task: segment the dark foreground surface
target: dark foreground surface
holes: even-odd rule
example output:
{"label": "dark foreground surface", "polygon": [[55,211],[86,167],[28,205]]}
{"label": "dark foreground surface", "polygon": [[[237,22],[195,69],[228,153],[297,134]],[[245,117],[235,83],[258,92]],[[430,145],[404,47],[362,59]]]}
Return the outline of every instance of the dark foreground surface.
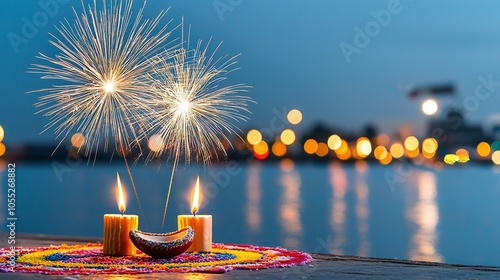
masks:
{"label": "dark foreground surface", "polygon": [[[500,267],[474,266],[452,265],[439,263],[367,258],[319,254],[313,254],[315,261],[307,266],[279,269],[269,269],[254,271],[239,270],[222,274],[176,273],[141,274],[129,276],[125,275],[57,276],[47,276],[35,274],[7,273],[0,273],[0,279],[107,279],[118,279],[122,280],[135,279],[194,279],[198,280],[205,279],[500,279]],[[73,244],[79,244],[99,241],[74,238],[57,237],[40,235],[24,235],[18,236],[17,243],[24,247],[58,245],[62,243]]]}

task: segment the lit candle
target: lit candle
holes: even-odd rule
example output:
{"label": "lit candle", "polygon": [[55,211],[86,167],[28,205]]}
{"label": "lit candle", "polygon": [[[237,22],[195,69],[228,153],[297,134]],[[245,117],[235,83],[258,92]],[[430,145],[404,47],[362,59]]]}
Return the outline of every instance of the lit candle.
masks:
{"label": "lit candle", "polygon": [[196,183],[192,201],[192,215],[178,215],[178,229],[181,229],[187,226],[191,226],[193,229],[195,234],[193,243],[186,252],[210,252],[212,248],[212,215],[197,215],[199,207],[200,195],[199,178],[198,176]]}
{"label": "lit candle", "polygon": [[118,173],[117,174],[117,200],[119,209],[122,214],[104,214],[104,235],[103,254],[111,256],[128,256],[136,254],[136,248],[131,241],[129,237],[129,232],[131,228],[138,229],[138,215],[124,215],[125,207],[125,200],[123,191]]}

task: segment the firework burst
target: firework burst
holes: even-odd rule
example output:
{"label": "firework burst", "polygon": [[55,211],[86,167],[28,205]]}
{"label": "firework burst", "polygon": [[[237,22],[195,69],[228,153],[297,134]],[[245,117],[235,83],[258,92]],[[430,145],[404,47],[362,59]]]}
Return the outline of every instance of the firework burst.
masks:
{"label": "firework burst", "polygon": [[240,93],[246,92],[249,87],[242,84],[219,86],[226,78],[226,74],[237,69],[232,69],[236,62],[236,57],[223,57],[216,59],[214,57],[220,44],[211,55],[207,54],[210,43],[202,49],[201,40],[193,50],[179,49],[174,54],[166,53],[170,59],[160,56],[156,58],[159,62],[151,77],[154,90],[152,94],[151,105],[154,108],[149,130],[155,132],[165,143],[163,148],[151,153],[149,157],[156,157],[160,155],[167,154],[169,158],[177,159],[183,154],[186,164],[193,160],[207,163],[214,157],[221,153],[225,155],[225,149],[221,140],[228,140],[227,134],[238,134],[239,131],[235,124],[247,120],[248,106],[252,99]]}
{"label": "firework burst", "polygon": [[161,149],[150,154],[149,158],[165,154],[174,159],[164,212],[162,224],[162,230],[166,216],[173,178],[179,158],[184,154],[185,164],[189,163],[192,159],[206,163],[210,161],[213,155],[218,156],[219,153],[226,154],[221,138],[228,141],[227,134],[233,133],[238,134],[239,131],[235,124],[247,120],[248,106],[252,99],[240,93],[246,92],[249,87],[242,84],[223,86],[218,85],[226,80],[226,75],[232,71],[236,61],[236,56],[215,58],[216,53],[220,46],[220,43],[212,54],[208,55],[208,49],[210,42],[203,48],[200,40],[193,50],[189,50],[189,41],[186,48],[182,47],[173,54],[167,52],[157,57],[158,64],[150,78],[154,88],[150,106],[154,108],[149,130],[154,132],[165,144]]}
{"label": "firework burst", "polygon": [[31,72],[41,74],[43,79],[57,80],[61,83],[50,88],[36,91],[45,93],[36,105],[43,108],[39,111],[51,119],[44,130],[53,129],[61,142],[74,130],[83,134],[86,140],[82,148],[87,156],[96,152],[103,143],[105,153],[109,146],[114,144],[113,150],[123,151],[132,148],[140,139],[147,120],[143,117],[151,109],[144,105],[150,88],[145,75],[153,68],[150,58],[157,54],[160,48],[165,46],[166,41],[171,33],[166,31],[168,24],[159,26],[166,11],[161,11],[157,17],[151,20],[142,20],[145,2],[134,18],[132,10],[133,0],[117,1],[111,0],[109,8],[104,0],[102,10],[98,12],[96,1],[79,16],[75,10],[76,21],[72,25],[66,20],[58,29],[58,36],[52,35],[51,43],[61,52],[53,58],[42,54],[38,57],[48,64],[35,64]]}

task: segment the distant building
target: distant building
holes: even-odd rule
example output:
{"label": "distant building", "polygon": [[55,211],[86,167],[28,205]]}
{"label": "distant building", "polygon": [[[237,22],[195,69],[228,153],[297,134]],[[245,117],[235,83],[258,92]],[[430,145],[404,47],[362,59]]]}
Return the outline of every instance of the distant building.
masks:
{"label": "distant building", "polygon": [[444,119],[437,119],[429,121],[427,128],[427,136],[435,138],[438,142],[440,147],[453,149],[457,147],[468,147],[466,146],[474,147],[481,142],[484,141],[491,143],[492,137],[486,134],[483,129],[482,125],[477,124],[468,124],[460,110],[452,109],[445,114]]}

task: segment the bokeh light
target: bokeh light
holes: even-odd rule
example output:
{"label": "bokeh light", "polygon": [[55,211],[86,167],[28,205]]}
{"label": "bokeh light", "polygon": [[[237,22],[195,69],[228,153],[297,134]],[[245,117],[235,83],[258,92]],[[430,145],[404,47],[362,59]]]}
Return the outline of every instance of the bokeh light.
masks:
{"label": "bokeh light", "polygon": [[7,161],[6,161],[2,159],[0,159],[0,173],[5,171],[7,168]]}
{"label": "bokeh light", "polygon": [[384,165],[386,165],[392,162],[393,158],[390,153],[386,153],[386,157],[380,159],[379,162]]}
{"label": "bokeh light", "polygon": [[327,141],[328,147],[332,150],[336,150],[340,148],[342,143],[342,140],[338,135],[334,134],[330,136]]}
{"label": "bokeh light", "polygon": [[163,149],[164,145],[164,141],[160,135],[154,134],[156,135],[151,136],[148,141],[148,148],[153,152],[159,152]]}
{"label": "bokeh light", "polygon": [[438,143],[436,139],[432,138],[426,138],[422,143],[422,152],[427,154],[431,154],[435,153],[438,147]]}
{"label": "bokeh light", "polygon": [[6,151],[6,146],[2,143],[0,141],[0,157],[4,155]]}
{"label": "bokeh light", "polygon": [[432,159],[435,155],[435,152],[429,153],[425,151],[422,151],[422,155],[426,158],[428,159]]}
{"label": "bokeh light", "polygon": [[383,146],[377,146],[374,151],[374,155],[377,160],[382,160],[380,159],[386,158],[388,153],[386,148]]}
{"label": "bokeh light", "polygon": [[[344,154],[348,152],[348,151],[350,152],[349,147],[347,141],[343,140],[341,140],[341,143],[339,148],[334,151],[338,154]],[[349,152],[349,158],[351,155]]]}
{"label": "bokeh light", "polygon": [[349,149],[351,152],[351,157],[355,159],[362,159],[362,157],[358,154],[356,144],[349,144]]}
{"label": "bokeh light", "polygon": [[264,160],[268,157],[269,153],[269,151],[264,154],[260,155],[262,154],[258,154],[254,151],[253,153],[255,158],[257,158],[259,160]]}
{"label": "bokeh light", "polygon": [[356,151],[358,156],[363,158],[367,156],[371,153],[372,149],[371,143],[370,143],[369,139],[365,137],[362,137],[358,139],[356,145]]}
{"label": "bokeh light", "polygon": [[280,142],[275,142],[272,147],[272,151],[275,156],[280,157],[284,156],[286,154],[287,150],[287,148],[285,144]]}
{"label": "bokeh light", "polygon": [[318,142],[318,147],[316,151],[316,155],[320,157],[323,157],[327,155],[330,150],[329,149],[328,145],[326,143],[320,142],[319,144]]}
{"label": "bokeh light", "polygon": [[291,109],[287,115],[287,118],[290,123],[295,125],[300,123],[302,120],[302,115],[301,111],[300,111],[296,109]]}
{"label": "bokeh light", "polygon": [[420,153],[420,151],[418,148],[414,150],[406,150],[406,155],[408,158],[412,158],[413,159],[418,157]]}
{"label": "bokeh light", "polygon": [[269,153],[269,149],[268,144],[264,141],[260,141],[258,144],[254,145],[253,150],[254,148],[254,153],[261,156]]}
{"label": "bokeh light", "polygon": [[71,138],[71,142],[73,146],[77,148],[81,148],[85,142],[85,137],[80,133],[75,133]]}
{"label": "bokeh light", "polygon": [[294,131],[290,129],[286,129],[281,133],[280,138],[282,143],[286,145],[290,145],[294,143],[296,139],[296,136]]}
{"label": "bokeh light", "polygon": [[422,105],[422,112],[427,115],[433,115],[437,112],[438,108],[438,105],[436,101],[432,99],[427,99],[429,100],[424,101]]}
{"label": "bokeh light", "polygon": [[422,156],[423,154],[424,158],[431,159],[436,155],[438,144],[437,140],[433,138],[426,138],[422,143]]}
{"label": "bokeh light", "polygon": [[406,138],[404,142],[404,146],[407,151],[413,151],[417,149],[418,149],[419,143],[418,139],[414,136],[410,136]]}
{"label": "bokeh light", "polygon": [[444,160],[444,162],[450,165],[452,165],[456,163],[459,159],[457,155],[453,154],[446,154],[443,160]]}
{"label": "bokeh light", "polygon": [[500,165],[500,151],[494,151],[492,155],[492,160],[494,164],[499,165]]}
{"label": "bokeh light", "polygon": [[376,144],[380,146],[388,147],[390,143],[390,137],[386,134],[381,134],[376,137]]}
{"label": "bokeh light", "polygon": [[491,150],[494,151],[500,150],[500,141],[494,141],[491,145]]}
{"label": "bokeh light", "polygon": [[462,148],[463,149],[459,149],[455,152],[455,155],[459,156],[458,157],[460,162],[464,162],[469,160],[469,154],[467,150]]}
{"label": "bokeh light", "polygon": [[256,145],[262,141],[262,135],[258,130],[254,129],[251,129],[247,134],[247,141],[252,145]]}
{"label": "bokeh light", "polygon": [[0,141],[3,141],[4,137],[4,130],[2,126],[0,126]]}
{"label": "bokeh light", "polygon": [[345,152],[340,153],[338,152],[340,149],[336,151],[337,158],[341,160],[349,160],[351,158],[352,154],[350,149],[348,147],[346,142],[346,144],[347,148],[343,151]]}
{"label": "bokeh light", "polygon": [[490,154],[491,150],[490,145],[486,142],[482,142],[478,144],[476,150],[479,156],[483,157],[487,157]]}
{"label": "bokeh light", "polygon": [[396,142],[392,144],[390,148],[390,153],[392,157],[397,159],[402,157],[404,154],[404,148],[402,144],[398,142]]}
{"label": "bokeh light", "polygon": [[308,154],[312,154],[316,153],[316,152],[318,148],[318,144],[316,140],[312,139],[308,139],[304,144],[304,151]]}

